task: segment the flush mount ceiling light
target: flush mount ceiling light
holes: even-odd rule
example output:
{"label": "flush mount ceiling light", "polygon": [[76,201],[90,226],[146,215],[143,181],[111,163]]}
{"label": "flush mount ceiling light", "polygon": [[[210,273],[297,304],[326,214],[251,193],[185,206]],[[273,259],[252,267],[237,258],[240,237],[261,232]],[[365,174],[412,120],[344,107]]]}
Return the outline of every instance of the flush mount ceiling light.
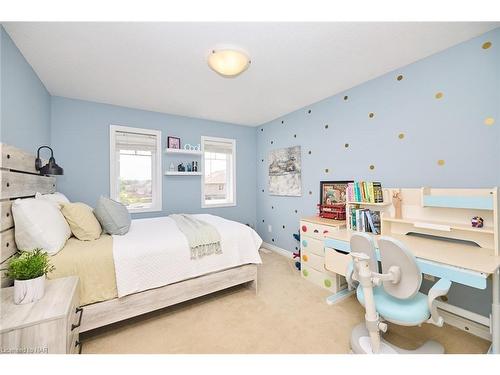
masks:
{"label": "flush mount ceiling light", "polygon": [[240,51],[229,49],[225,49],[221,50],[213,50],[208,57],[208,66],[216,72],[224,77],[235,77],[245,71],[248,67],[251,62],[248,56],[244,53]]}

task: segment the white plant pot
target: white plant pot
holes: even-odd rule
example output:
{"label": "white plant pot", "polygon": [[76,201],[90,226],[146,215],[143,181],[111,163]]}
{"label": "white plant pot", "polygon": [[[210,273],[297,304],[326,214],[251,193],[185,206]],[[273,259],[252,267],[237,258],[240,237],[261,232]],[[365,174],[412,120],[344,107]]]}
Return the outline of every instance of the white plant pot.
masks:
{"label": "white plant pot", "polygon": [[14,280],[14,304],[20,304],[31,303],[37,301],[43,297],[45,289],[45,280],[47,276],[43,275],[34,279],[24,280]]}

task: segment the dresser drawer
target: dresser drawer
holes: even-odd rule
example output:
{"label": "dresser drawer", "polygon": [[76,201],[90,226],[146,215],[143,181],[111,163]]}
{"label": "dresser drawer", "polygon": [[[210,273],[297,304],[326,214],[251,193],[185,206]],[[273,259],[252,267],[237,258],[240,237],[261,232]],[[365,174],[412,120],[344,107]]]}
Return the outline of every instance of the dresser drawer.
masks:
{"label": "dresser drawer", "polygon": [[349,254],[345,254],[328,247],[325,247],[325,263],[326,269],[332,272],[345,276],[346,274],[347,268],[349,264],[352,260],[352,258]]}
{"label": "dresser drawer", "polygon": [[306,235],[323,241],[325,234],[339,229],[335,227],[325,225],[317,224],[305,221],[301,221],[300,224],[301,235]]}
{"label": "dresser drawer", "polygon": [[79,348],[76,344],[79,340],[79,335],[80,327],[83,311],[79,306],[80,302],[79,297],[79,287],[77,286],[76,290],[72,299],[71,306],[67,319],[67,328],[66,326],[67,333],[67,337],[66,341],[67,347],[67,353],[78,353]]}
{"label": "dresser drawer", "polygon": [[305,251],[323,257],[324,255],[324,244],[323,240],[319,240],[302,234],[301,239],[301,251]]}
{"label": "dresser drawer", "polygon": [[331,238],[326,238],[324,242],[324,246],[330,248],[342,251],[343,252],[350,252],[350,244],[348,241],[344,241]]}
{"label": "dresser drawer", "polygon": [[311,267],[318,271],[323,272],[325,272],[324,265],[324,257],[320,256],[317,255],[308,251],[301,251],[301,264],[305,264],[307,267]]}
{"label": "dresser drawer", "polygon": [[342,276],[334,274],[329,274],[325,272],[321,272],[315,269],[304,264],[301,264],[301,274],[304,279],[316,285],[335,293],[345,287],[345,280]]}

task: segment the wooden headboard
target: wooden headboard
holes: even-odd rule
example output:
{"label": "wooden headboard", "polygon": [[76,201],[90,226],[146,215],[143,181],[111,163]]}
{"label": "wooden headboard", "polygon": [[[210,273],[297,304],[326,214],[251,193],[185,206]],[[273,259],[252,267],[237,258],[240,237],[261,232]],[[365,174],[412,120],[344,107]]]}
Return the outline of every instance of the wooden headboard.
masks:
{"label": "wooden headboard", "polygon": [[0,143],[1,154],[0,167],[0,238],[0,265],[1,287],[11,286],[12,282],[4,274],[10,259],[15,253],[17,249],[14,236],[14,222],[11,211],[11,204],[15,199],[33,197],[36,192],[44,193],[53,193],[56,189],[56,181],[55,177],[41,176],[35,168],[35,162],[36,156],[30,153],[7,144]]}

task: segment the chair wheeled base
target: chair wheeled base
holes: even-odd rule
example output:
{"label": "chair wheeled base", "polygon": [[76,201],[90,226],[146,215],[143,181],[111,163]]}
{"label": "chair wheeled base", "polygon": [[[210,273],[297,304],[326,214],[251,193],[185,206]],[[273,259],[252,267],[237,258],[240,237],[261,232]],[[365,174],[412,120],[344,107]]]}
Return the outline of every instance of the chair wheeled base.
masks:
{"label": "chair wheeled base", "polygon": [[[444,354],[444,347],[438,342],[431,340],[428,341],[418,348],[414,350],[408,350],[402,349],[392,344],[381,338],[380,343],[380,348],[378,354]],[[369,332],[366,328],[365,323],[362,323],[353,328],[350,343],[352,353],[357,354],[373,354],[372,347],[372,343]]]}

